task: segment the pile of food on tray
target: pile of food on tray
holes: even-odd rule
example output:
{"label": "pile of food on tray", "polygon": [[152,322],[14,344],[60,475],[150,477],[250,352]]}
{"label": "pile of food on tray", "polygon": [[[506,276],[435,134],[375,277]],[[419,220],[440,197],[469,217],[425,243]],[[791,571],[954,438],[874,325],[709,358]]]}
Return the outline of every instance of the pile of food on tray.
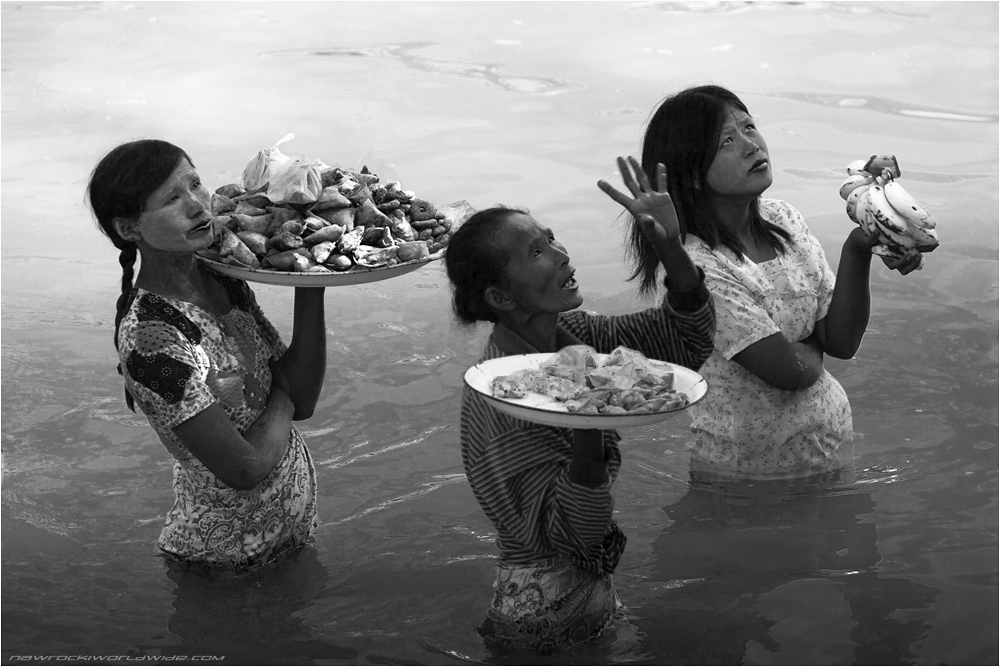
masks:
{"label": "pile of food on tray", "polygon": [[522,398],[530,392],[541,394],[560,402],[572,413],[617,415],[650,413],[683,408],[688,404],[688,397],[682,392],[674,390],[674,373],[668,364],[648,359],[638,352],[620,346],[607,355],[601,355],[588,345],[574,345],[564,348],[534,369],[521,370],[492,380],[493,395],[498,398]]}
{"label": "pile of food on tray", "polygon": [[220,186],[212,196],[212,212],[218,236],[216,243],[201,253],[206,258],[237,266],[274,271],[320,273],[384,267],[406,262],[424,260],[443,251],[456,228],[475,211],[464,201],[438,208],[395,181],[384,182],[364,166],[359,171],[325,164],[315,159],[286,157],[278,147],[293,136],[289,134],[269,150],[261,151],[248,163],[240,182]]}

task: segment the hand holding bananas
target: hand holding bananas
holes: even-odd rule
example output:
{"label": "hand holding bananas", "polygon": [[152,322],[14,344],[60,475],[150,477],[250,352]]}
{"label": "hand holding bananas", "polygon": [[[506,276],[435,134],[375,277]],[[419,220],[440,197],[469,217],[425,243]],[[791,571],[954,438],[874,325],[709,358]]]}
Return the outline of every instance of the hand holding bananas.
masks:
{"label": "hand holding bananas", "polygon": [[[868,160],[856,160],[847,166],[848,176],[840,187],[840,195],[847,201],[846,210],[848,215],[868,236],[877,239],[878,243],[871,248],[872,253],[884,258],[896,260],[934,250],[939,244],[935,220],[927,210],[901,187],[896,180],[901,175],[895,156],[889,155],[874,155]],[[922,256],[916,268],[922,268],[923,262]]]}

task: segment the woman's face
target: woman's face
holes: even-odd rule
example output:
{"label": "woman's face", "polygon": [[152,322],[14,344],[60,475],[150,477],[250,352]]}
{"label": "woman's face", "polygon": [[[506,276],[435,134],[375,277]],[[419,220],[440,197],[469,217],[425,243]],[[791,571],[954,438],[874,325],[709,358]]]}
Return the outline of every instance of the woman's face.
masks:
{"label": "woman's face", "polygon": [[756,127],[753,118],[743,111],[730,107],[719,137],[715,155],[706,175],[706,180],[710,194],[717,197],[747,199],[756,198],[772,185],[773,179],[766,143]]}
{"label": "woman's face", "polygon": [[510,259],[505,269],[508,283],[505,291],[520,311],[530,314],[556,314],[578,308],[583,302],[566,249],[555,238],[551,230],[541,225],[528,215],[516,212],[507,219],[502,237],[502,241]]}
{"label": "woman's face", "polygon": [[148,198],[144,209],[133,228],[141,236],[141,243],[154,249],[169,252],[192,252],[206,248],[213,242],[214,236],[210,210],[210,194],[201,181],[195,169],[186,159],[182,159],[172,174]]}

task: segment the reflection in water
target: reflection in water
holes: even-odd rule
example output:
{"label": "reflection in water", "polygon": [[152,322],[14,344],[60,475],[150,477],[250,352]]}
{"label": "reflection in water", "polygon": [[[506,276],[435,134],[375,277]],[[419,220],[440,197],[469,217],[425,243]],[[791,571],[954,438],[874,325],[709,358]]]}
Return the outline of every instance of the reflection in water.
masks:
{"label": "reflection in water", "polygon": [[356,651],[332,645],[314,638],[310,630],[297,616],[322,594],[330,575],[318,558],[316,548],[308,547],[286,561],[246,575],[219,577],[187,569],[166,559],[167,577],[175,583],[173,613],[168,624],[169,632],[181,640],[179,645],[138,648],[143,655],[226,656],[225,664],[307,664],[325,660],[350,661],[358,657]]}
{"label": "reflection in water", "polygon": [[877,527],[870,520],[877,507],[870,494],[830,477],[790,482],[728,482],[693,478],[686,494],[677,502],[662,509],[673,522],[654,543],[656,580],[687,582],[662,594],[656,603],[644,609],[638,625],[648,634],[647,648],[680,664],[815,664],[819,658],[834,664],[905,664],[913,659],[912,649],[931,628],[924,619],[907,621],[896,618],[900,610],[928,608],[941,591],[903,578],[880,576]]}
{"label": "reflection in water", "polygon": [[311,56],[334,57],[376,57],[397,59],[407,67],[418,70],[483,79],[504,89],[516,92],[553,95],[584,88],[581,84],[553,77],[511,76],[500,73],[501,65],[468,63],[428,58],[412,55],[411,51],[433,46],[434,42],[408,42],[410,43],[363,46],[359,47],[339,47],[274,51],[267,54],[271,56],[288,57],[306,57]]}

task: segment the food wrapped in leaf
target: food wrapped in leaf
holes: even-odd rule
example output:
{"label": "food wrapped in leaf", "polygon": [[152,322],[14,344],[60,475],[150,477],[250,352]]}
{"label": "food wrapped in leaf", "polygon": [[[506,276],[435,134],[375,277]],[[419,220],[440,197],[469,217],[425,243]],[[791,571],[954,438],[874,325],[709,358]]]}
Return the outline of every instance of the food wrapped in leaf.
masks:
{"label": "food wrapped in leaf", "polygon": [[238,264],[257,269],[260,265],[259,261],[255,255],[238,236],[227,228],[223,228],[220,246],[220,257],[224,260],[235,260]]}
{"label": "food wrapped in leaf", "polygon": [[342,226],[348,231],[353,230],[356,211],[352,206],[348,208],[332,209],[327,209],[319,211],[313,211],[313,214],[324,219],[331,224]]}
{"label": "food wrapped in leaf", "polygon": [[315,212],[333,209],[346,208],[352,206],[351,201],[338,190],[336,186],[324,187],[316,201],[310,208],[310,212]]}

